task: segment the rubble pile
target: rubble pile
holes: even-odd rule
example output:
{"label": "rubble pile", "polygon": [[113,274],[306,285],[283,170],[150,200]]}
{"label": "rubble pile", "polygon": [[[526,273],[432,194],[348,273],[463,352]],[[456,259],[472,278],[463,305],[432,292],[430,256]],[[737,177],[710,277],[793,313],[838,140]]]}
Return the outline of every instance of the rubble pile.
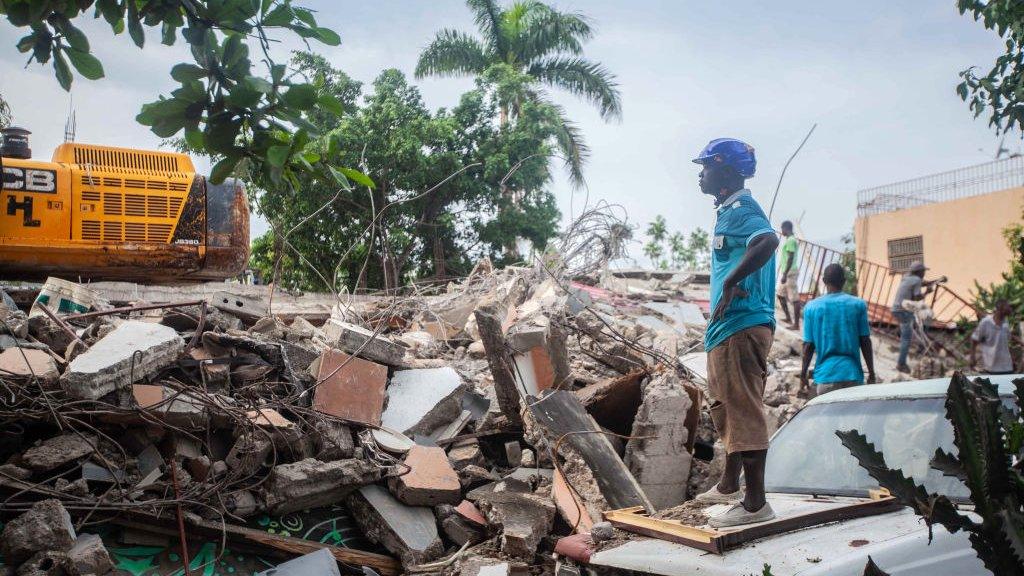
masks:
{"label": "rubble pile", "polygon": [[[0,549],[7,565],[21,574],[107,574],[112,568],[104,543],[118,538],[117,531],[154,531],[183,548],[200,538],[277,550],[282,560],[323,548],[339,563],[324,562],[324,554],[292,560],[306,574],[347,573],[360,566],[379,574],[418,573],[453,574],[574,573],[573,561],[557,553],[604,529],[601,511],[642,505],[650,512],[675,508],[714,480],[723,456],[704,403],[706,358],[701,348],[708,303],[706,274],[627,273],[596,277],[551,270],[547,265],[495,270],[484,260],[467,278],[438,294],[339,300],[326,321],[297,316],[288,321],[262,314],[264,303],[230,295],[230,284],[207,300],[168,303],[136,302],[117,308],[97,297],[90,311],[70,313],[38,301],[30,314],[3,306],[0,317],[0,492],[5,501]],[[285,514],[331,506],[345,507],[374,547],[353,551],[245,527],[260,514]],[[770,423],[777,427],[799,409],[799,338],[780,337],[773,348],[766,397]],[[74,527],[108,524],[102,538]]]}

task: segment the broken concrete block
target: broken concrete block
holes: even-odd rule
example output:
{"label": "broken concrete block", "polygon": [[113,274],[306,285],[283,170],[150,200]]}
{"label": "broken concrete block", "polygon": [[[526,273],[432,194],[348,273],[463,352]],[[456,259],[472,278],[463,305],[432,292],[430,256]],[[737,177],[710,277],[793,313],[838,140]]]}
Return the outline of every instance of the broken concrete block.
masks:
{"label": "broken concrete block", "polygon": [[256,576],[341,576],[337,561],[327,548],[322,548],[314,552],[295,558],[263,572],[259,572]]}
{"label": "broken concrete block", "polygon": [[333,318],[331,317],[323,327],[323,331],[329,344],[347,353],[390,366],[401,366],[405,355],[405,348],[381,335],[376,335],[368,329]]}
{"label": "broken concrete block", "polygon": [[440,504],[458,504],[461,500],[461,487],[458,476],[450,464],[444,450],[438,447],[417,446],[411,448],[402,462],[411,469],[401,476],[389,479],[389,488],[401,502],[413,506],[434,506]]}
{"label": "broken concrete block", "polygon": [[436,519],[430,508],[422,507],[411,507],[403,504],[382,487],[375,485],[368,485],[357,490],[348,497],[346,502],[354,518],[368,538],[380,544],[389,551],[399,557],[404,565],[421,564],[437,559],[444,553],[444,547],[438,533]]}
{"label": "broken concrete block", "polygon": [[348,426],[334,421],[321,420],[316,422],[314,426],[317,434],[316,439],[317,459],[324,461],[343,459],[352,457],[354,449],[354,443],[352,433]]}
{"label": "broken concrete block", "polygon": [[21,466],[38,473],[48,472],[62,467],[69,464],[94,452],[97,440],[94,436],[88,434],[69,433],[46,440],[21,455]]}
{"label": "broken concrete block", "polygon": [[451,367],[425,369],[396,371],[392,378],[388,391],[388,405],[382,416],[383,426],[400,431],[409,436],[420,434],[428,435],[436,429],[450,423],[461,415],[461,396],[466,388],[459,374]]}
{"label": "broken concrete block", "polygon": [[266,315],[268,307],[261,299],[238,295],[223,291],[217,291],[209,301],[215,308],[235,316],[248,323],[254,323]]}
{"label": "broken concrete block", "polygon": [[532,559],[542,538],[550,532],[555,514],[555,507],[549,498],[543,498],[520,490],[520,486],[513,486],[511,480],[505,480],[493,486],[489,491],[487,487],[475,489],[468,497],[476,499],[476,503],[491,524],[501,528],[500,548],[502,552],[511,556],[526,559]]}
{"label": "broken concrete block", "polygon": [[504,444],[504,450],[509,467],[518,467],[522,465],[523,455],[522,447],[518,441],[509,441]]}
{"label": "broken concrete block", "polygon": [[594,524],[590,530],[590,535],[594,542],[608,541],[614,538],[614,527],[610,522],[605,521]]}
{"label": "broken concrete block", "polygon": [[317,379],[319,383],[314,393],[313,408],[321,412],[350,421],[375,426],[380,426],[387,382],[387,367],[361,358],[351,356],[337,350],[329,350],[320,357]]}
{"label": "broken concrete block", "polygon": [[44,386],[48,386],[56,382],[60,375],[57,365],[51,355],[42,350],[14,347],[0,352],[0,375],[21,382],[37,378]]}
{"label": "broken concrete block", "polygon": [[130,320],[123,323],[71,362],[60,381],[66,392],[74,398],[95,400],[119,388],[126,389],[134,381],[150,377],[176,361],[186,344],[174,329],[164,325]]}
{"label": "broken concrete block", "polygon": [[308,458],[294,463],[275,466],[271,471],[265,484],[267,506],[273,514],[283,514],[305,509],[318,507],[338,502],[355,489],[381,479],[386,470],[367,460],[359,459],[339,460],[325,463],[314,458]]}
{"label": "broken concrete block", "polygon": [[256,472],[260,467],[264,465],[273,447],[271,441],[263,434],[242,434],[236,441],[230,450],[224,461],[227,467],[247,476]]}
{"label": "broken concrete block", "polygon": [[78,575],[103,575],[113,570],[114,566],[110,556],[100,537],[94,534],[80,534],[67,554]]}
{"label": "broken concrete block", "polygon": [[132,395],[139,408],[170,425],[189,428],[203,427],[208,423],[209,417],[205,404],[198,398],[185,391],[179,391],[165,386],[157,385],[133,384],[132,389]]}
{"label": "broken concrete block", "polygon": [[65,552],[54,550],[46,550],[38,552],[19,566],[17,570],[10,573],[19,576],[70,576],[74,573],[74,569],[69,558]]}
{"label": "broken concrete block", "polygon": [[461,470],[470,465],[484,466],[485,460],[476,439],[467,439],[451,446],[448,451],[448,457],[454,469]]}
{"label": "broken concrete block", "polygon": [[14,565],[21,564],[40,551],[56,551],[63,552],[71,549],[76,537],[75,531],[70,516],[59,500],[52,499],[37,502],[28,511],[7,523],[0,534],[0,552],[5,562]]}
{"label": "broken concrete block", "polygon": [[662,373],[653,377],[643,388],[643,400],[636,417],[631,435],[635,437],[627,442],[624,461],[656,509],[665,509],[682,503],[685,499],[692,458],[688,445],[689,434],[682,416],[688,413],[692,404],[691,398],[674,373]]}
{"label": "broken concrete block", "polygon": [[[458,546],[462,546],[467,543],[476,544],[487,538],[486,521],[480,512],[469,501],[464,501],[457,508],[450,505],[441,505],[436,507],[435,511],[442,530],[447,537]],[[466,513],[466,506],[473,511],[469,514]]]}

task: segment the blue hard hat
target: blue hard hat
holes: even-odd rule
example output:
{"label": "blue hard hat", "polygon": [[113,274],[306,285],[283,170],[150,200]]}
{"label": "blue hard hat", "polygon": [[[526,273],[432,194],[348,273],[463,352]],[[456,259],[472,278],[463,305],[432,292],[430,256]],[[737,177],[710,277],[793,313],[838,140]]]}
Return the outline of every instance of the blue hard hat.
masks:
{"label": "blue hard hat", "polygon": [[719,163],[733,167],[743,178],[749,178],[754,175],[756,168],[756,160],[753,147],[739,140],[730,138],[713,139],[702,151],[700,155],[692,162],[704,165]]}

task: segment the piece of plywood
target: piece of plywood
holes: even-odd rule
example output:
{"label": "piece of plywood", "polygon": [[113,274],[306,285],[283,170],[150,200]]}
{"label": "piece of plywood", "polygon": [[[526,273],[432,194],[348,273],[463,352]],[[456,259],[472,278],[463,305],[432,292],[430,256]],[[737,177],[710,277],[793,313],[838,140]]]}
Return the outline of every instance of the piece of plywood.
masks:
{"label": "piece of plywood", "polygon": [[556,469],[553,474],[552,485],[552,497],[559,512],[569,525],[579,533],[589,533],[593,525],[593,521],[584,504],[577,494],[570,486],[560,471]]}
{"label": "piece of plywood", "polygon": [[561,439],[576,450],[593,473],[599,488],[609,505],[615,508],[623,508],[633,506],[644,506],[649,510],[653,508],[635,479],[611,445],[608,439],[585,410],[582,404],[573,392],[548,390],[539,398],[530,397],[528,403],[532,415],[550,434],[552,441],[557,442]]}

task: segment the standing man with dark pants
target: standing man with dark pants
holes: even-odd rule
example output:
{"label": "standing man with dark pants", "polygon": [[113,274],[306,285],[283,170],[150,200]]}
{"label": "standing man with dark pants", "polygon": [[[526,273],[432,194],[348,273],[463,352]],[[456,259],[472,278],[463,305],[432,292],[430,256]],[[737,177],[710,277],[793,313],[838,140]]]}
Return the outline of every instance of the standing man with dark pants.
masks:
{"label": "standing man with dark pants", "polygon": [[[781,246],[779,280],[779,291],[778,298],[780,305],[790,329],[799,330],[801,315],[801,304],[798,287],[799,283],[799,267],[796,262],[798,249],[798,243],[793,234],[793,223],[788,220],[782,222],[780,226],[781,233],[784,239]],[[793,315],[791,319],[789,307],[792,303]]]}
{"label": "standing man with dark pants", "polygon": [[903,307],[903,302],[907,300],[917,301],[922,300],[933,290],[934,284],[945,280],[945,278],[929,281],[923,281],[927,269],[921,261],[914,261],[898,286],[892,308],[892,313],[899,323],[900,329],[900,346],[897,367],[898,372],[911,373],[907,360],[913,339],[913,330],[914,314]]}
{"label": "standing man with dark pants", "polygon": [[[764,479],[768,440],[763,398],[767,368],[767,356],[772,343],[775,324],[775,251],[779,241],[762,209],[744,186],[744,180],[754,175],[756,164],[753,147],[734,139],[716,139],[709,143],[694,162],[703,165],[699,183],[702,193],[714,196],[717,214],[712,250],[711,295],[712,316],[705,335],[705,349],[708,355],[708,377],[712,419],[727,452],[725,471],[718,484],[696,498],[701,502],[734,504],[724,512],[709,519],[709,524],[716,528],[766,521],[776,517],[765,497]],[[745,490],[739,486],[741,470],[745,480]]]}

